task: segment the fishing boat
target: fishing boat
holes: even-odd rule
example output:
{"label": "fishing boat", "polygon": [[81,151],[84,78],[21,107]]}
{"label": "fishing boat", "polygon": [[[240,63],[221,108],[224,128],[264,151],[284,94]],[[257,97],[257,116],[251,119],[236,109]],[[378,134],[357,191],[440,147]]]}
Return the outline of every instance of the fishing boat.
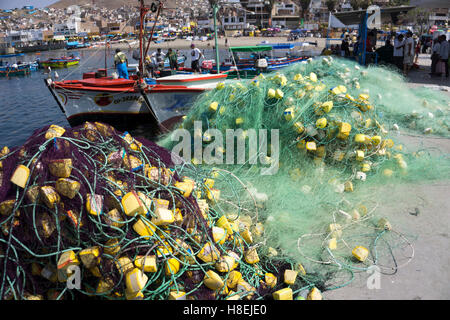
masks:
{"label": "fishing boat", "polygon": [[13,53],[15,54],[10,54],[0,55],[0,58],[8,58],[13,57],[24,56],[24,53]]}
{"label": "fishing boat", "polygon": [[[216,87],[217,83],[225,81],[227,74],[191,74],[167,76],[156,79],[156,83],[150,85],[145,82],[142,74],[131,75],[129,79],[118,79],[107,75],[107,67],[96,72],[85,73],[81,80],[73,80],[55,81],[51,79],[45,79],[46,84],[60,109],[65,115],[70,125],[75,126],[86,121],[99,121],[111,124],[119,130],[130,130],[138,126],[144,126],[155,133],[168,130],[185,115],[198,96],[207,91]],[[139,70],[143,69],[144,62],[143,57],[147,56],[148,48],[152,41],[153,31],[147,40],[145,49],[144,44],[144,35],[141,22],[139,40]],[[150,8],[144,5],[144,0],[140,0],[141,7],[140,16],[142,22],[146,14],[150,12]],[[161,1],[158,6],[157,17],[162,9]]]}
{"label": "fishing boat", "polygon": [[[54,81],[46,78],[46,83],[61,110],[65,114],[70,125],[75,126],[87,121],[99,121],[108,123],[120,130],[126,130],[132,127],[146,125],[156,122],[163,129],[172,127],[189,109],[199,95],[216,87],[217,83],[224,81],[227,75],[223,74],[210,75],[206,74],[190,75],[175,75],[156,79],[156,84],[150,85],[140,82],[138,76],[133,76],[129,79],[115,79],[111,77],[92,77],[86,73],[83,80],[76,80]],[[103,72],[96,72],[97,76]]]}
{"label": "fishing boat", "polygon": [[23,69],[8,67],[1,67],[0,70],[0,77],[22,76],[30,75],[31,71],[29,68],[21,68]]}
{"label": "fishing boat", "polygon": [[45,67],[58,68],[63,68],[76,65],[80,63],[80,58],[78,57],[60,57],[62,58],[51,59],[41,62],[41,66]]}
{"label": "fishing boat", "polygon": [[[293,44],[271,44],[267,45],[248,46],[232,47],[229,48],[230,54],[230,58],[226,59],[219,67],[220,73],[227,73],[229,78],[251,78],[261,73],[271,72],[306,60],[311,56],[307,55],[291,55],[289,51],[283,56],[277,56],[277,50],[285,49],[290,50],[296,46]],[[206,60],[202,62],[202,69],[213,73],[217,72],[217,67],[214,60]],[[240,54],[248,54],[245,58]]]}
{"label": "fishing boat", "polygon": [[80,43],[78,41],[74,41],[72,42],[68,42],[66,45],[66,49],[69,50],[78,49],[89,48],[91,46],[90,43],[86,42]]}
{"label": "fishing boat", "polygon": [[28,75],[33,71],[37,71],[38,69],[39,64],[36,62],[24,62],[13,65],[0,66],[0,77],[19,76],[24,76]]}

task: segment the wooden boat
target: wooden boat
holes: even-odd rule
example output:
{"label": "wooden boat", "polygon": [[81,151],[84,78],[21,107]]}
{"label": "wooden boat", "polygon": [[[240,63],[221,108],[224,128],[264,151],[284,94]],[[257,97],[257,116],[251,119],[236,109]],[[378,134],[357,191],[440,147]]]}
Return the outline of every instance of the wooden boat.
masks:
{"label": "wooden boat", "polygon": [[137,126],[148,126],[155,123],[159,130],[163,131],[170,128],[184,116],[198,96],[204,92],[215,88],[218,82],[224,81],[228,75],[224,74],[212,75],[208,74],[188,75],[179,75],[164,77],[156,79],[156,84],[150,85],[139,81],[138,76],[133,76],[129,79],[114,79],[110,77],[101,77],[95,78],[90,74],[84,74],[84,79],[78,80],[53,81],[46,78],[46,84],[71,126],[75,126],[87,121],[99,121],[111,124],[120,130],[128,130]]}
{"label": "wooden boat", "polygon": [[39,66],[40,65],[36,62],[23,62],[25,63],[21,63],[14,65],[16,66],[12,65],[0,66],[0,76],[4,77],[15,76],[24,76],[29,74],[33,71],[37,71]]}
{"label": "wooden boat", "polygon": [[29,68],[18,69],[9,67],[2,68],[4,67],[0,68],[0,77],[22,76],[30,75],[31,71]]}
{"label": "wooden boat", "polygon": [[61,57],[63,58],[55,59],[50,59],[46,61],[40,62],[41,66],[45,67],[58,68],[63,68],[76,65],[80,63],[80,58],[78,57],[73,57],[75,58],[69,57]]}

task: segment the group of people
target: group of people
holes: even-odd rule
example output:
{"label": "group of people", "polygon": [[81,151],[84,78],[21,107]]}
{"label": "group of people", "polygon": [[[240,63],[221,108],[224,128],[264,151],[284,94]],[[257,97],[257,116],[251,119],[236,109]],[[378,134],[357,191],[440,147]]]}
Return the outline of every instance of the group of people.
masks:
{"label": "group of people", "polygon": [[403,34],[399,34],[394,40],[393,53],[393,62],[401,71],[402,69],[405,76],[406,76],[413,65],[415,60],[414,59],[416,52],[418,57],[417,46],[418,42],[416,44],[413,38],[413,34],[410,30],[406,34],[406,38]]}
{"label": "group of people", "polygon": [[[406,77],[414,64],[417,64],[421,48],[429,44],[422,43],[410,30],[404,34],[400,34],[393,36],[394,40],[392,45],[392,36],[387,37],[386,41],[384,46],[376,48],[376,32],[370,31],[366,41],[366,53],[377,53],[378,63],[396,65]],[[449,76],[449,43],[450,39],[446,39],[446,35],[444,34],[435,39],[432,46],[432,53],[431,76],[437,76],[442,75]],[[344,36],[341,45],[333,45],[329,48],[324,49],[322,55],[332,54],[344,57],[357,57],[359,48],[358,49],[359,38],[352,41],[348,36]],[[370,54],[366,56],[366,60],[373,61],[374,55]],[[354,51],[349,51],[352,46]]]}
{"label": "group of people", "polygon": [[447,40],[445,34],[438,37],[434,42],[432,48],[431,61],[432,59],[431,68],[431,76],[439,76],[445,74],[446,77],[449,77],[449,61],[450,39]]}
{"label": "group of people", "polygon": [[[178,51],[173,50],[169,47],[167,54],[164,53],[160,47],[154,52],[145,58],[145,66],[146,70],[152,77],[156,76],[157,71],[164,69],[165,61],[167,57],[169,64],[169,70],[178,70]],[[120,49],[116,49],[116,53],[114,58],[114,62],[119,78],[129,79],[128,68],[128,60],[126,54],[121,51]],[[200,59],[205,57],[204,56],[200,49],[196,48],[194,44],[191,44],[191,69],[195,72],[201,72],[200,63]],[[138,54],[135,54],[132,58],[139,59]]]}
{"label": "group of people", "polygon": [[158,48],[156,52],[154,52],[151,56],[147,56],[145,60],[145,65],[148,72],[150,72],[152,77],[155,77],[156,72],[162,70],[165,66],[165,61],[167,57],[169,64],[169,70],[178,70],[178,52],[169,48],[167,54],[163,52],[161,48]]}

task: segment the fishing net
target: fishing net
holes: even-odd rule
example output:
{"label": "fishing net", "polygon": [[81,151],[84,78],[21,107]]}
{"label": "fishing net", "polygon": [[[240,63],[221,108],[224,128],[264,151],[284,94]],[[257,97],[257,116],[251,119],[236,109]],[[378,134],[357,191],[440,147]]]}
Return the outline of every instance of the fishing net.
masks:
{"label": "fishing net", "polygon": [[[414,251],[411,241],[385,218],[378,208],[391,199],[396,185],[450,178],[450,162],[447,154],[425,147],[414,148],[400,143],[400,133],[433,134],[447,137],[449,133],[449,105],[445,95],[431,90],[411,90],[399,74],[382,67],[363,68],[350,61],[326,57],[316,59],[246,81],[232,81],[221,84],[198,99],[177,130],[161,138],[159,144],[189,159],[198,170],[221,168],[237,176],[245,186],[244,191],[239,184],[217,184],[221,190],[231,190],[227,194],[250,192],[253,196],[234,213],[257,217],[248,206],[254,199],[260,207],[257,218],[264,225],[265,233],[259,250],[269,263],[287,263],[290,270],[298,271],[297,281],[290,283],[279,279],[277,290],[289,286],[297,298],[314,297],[313,288],[321,290],[335,289],[349,284],[358,272],[370,272],[376,268],[383,273],[392,274],[412,259]],[[190,149],[179,147],[183,130],[187,130],[192,141]],[[259,130],[266,130],[266,135],[260,135]],[[270,134],[275,129],[279,130],[278,134]]]}
{"label": "fishing net", "polygon": [[[0,156],[1,171],[0,182],[0,262],[1,266],[0,295],[3,299],[117,299],[225,299],[270,297],[273,288],[260,280],[268,273],[276,273],[283,263],[264,265],[264,256],[260,258],[248,235],[239,232],[239,225],[225,217],[219,209],[221,204],[237,208],[245,193],[230,194],[214,185],[216,179],[224,184],[239,185],[239,178],[223,172],[198,172],[190,166],[173,166],[173,156],[169,151],[143,138],[134,138],[127,132],[121,133],[105,123],[86,123],[68,130],[54,125],[36,131],[23,146],[13,148],[3,147]],[[264,232],[257,220],[246,220],[245,228],[258,230],[261,237]]]}

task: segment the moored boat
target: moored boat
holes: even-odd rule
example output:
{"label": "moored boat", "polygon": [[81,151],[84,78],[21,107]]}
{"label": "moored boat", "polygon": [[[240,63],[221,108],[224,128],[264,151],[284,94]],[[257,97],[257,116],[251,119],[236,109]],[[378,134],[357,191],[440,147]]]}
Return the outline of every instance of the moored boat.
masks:
{"label": "moored boat", "polygon": [[71,126],[75,126],[86,121],[99,121],[111,124],[120,130],[128,130],[135,127],[156,125],[156,130],[164,130],[171,127],[184,115],[200,94],[215,87],[218,82],[224,81],[227,76],[225,74],[211,75],[198,74],[200,75],[178,75],[159,78],[156,84],[150,85],[140,82],[137,76],[133,76],[129,79],[116,79],[109,77],[86,78],[81,80],[52,81],[51,79],[46,79],[46,83],[61,110],[66,116]]}
{"label": "moored boat", "polygon": [[55,59],[51,59],[41,62],[41,66],[45,67],[58,68],[63,68],[76,65],[80,63],[80,58],[78,57],[61,57],[63,58]]}
{"label": "moored boat", "polygon": [[28,75],[33,71],[39,70],[38,69],[38,63],[36,62],[21,62],[11,65],[9,64],[5,66],[0,66],[0,76],[2,77],[17,76],[24,76]]}
{"label": "moored boat", "polygon": [[0,77],[20,76],[25,76],[30,74],[31,72],[32,71],[28,68],[19,69],[19,68],[6,67],[2,67],[1,69],[0,67]]}

